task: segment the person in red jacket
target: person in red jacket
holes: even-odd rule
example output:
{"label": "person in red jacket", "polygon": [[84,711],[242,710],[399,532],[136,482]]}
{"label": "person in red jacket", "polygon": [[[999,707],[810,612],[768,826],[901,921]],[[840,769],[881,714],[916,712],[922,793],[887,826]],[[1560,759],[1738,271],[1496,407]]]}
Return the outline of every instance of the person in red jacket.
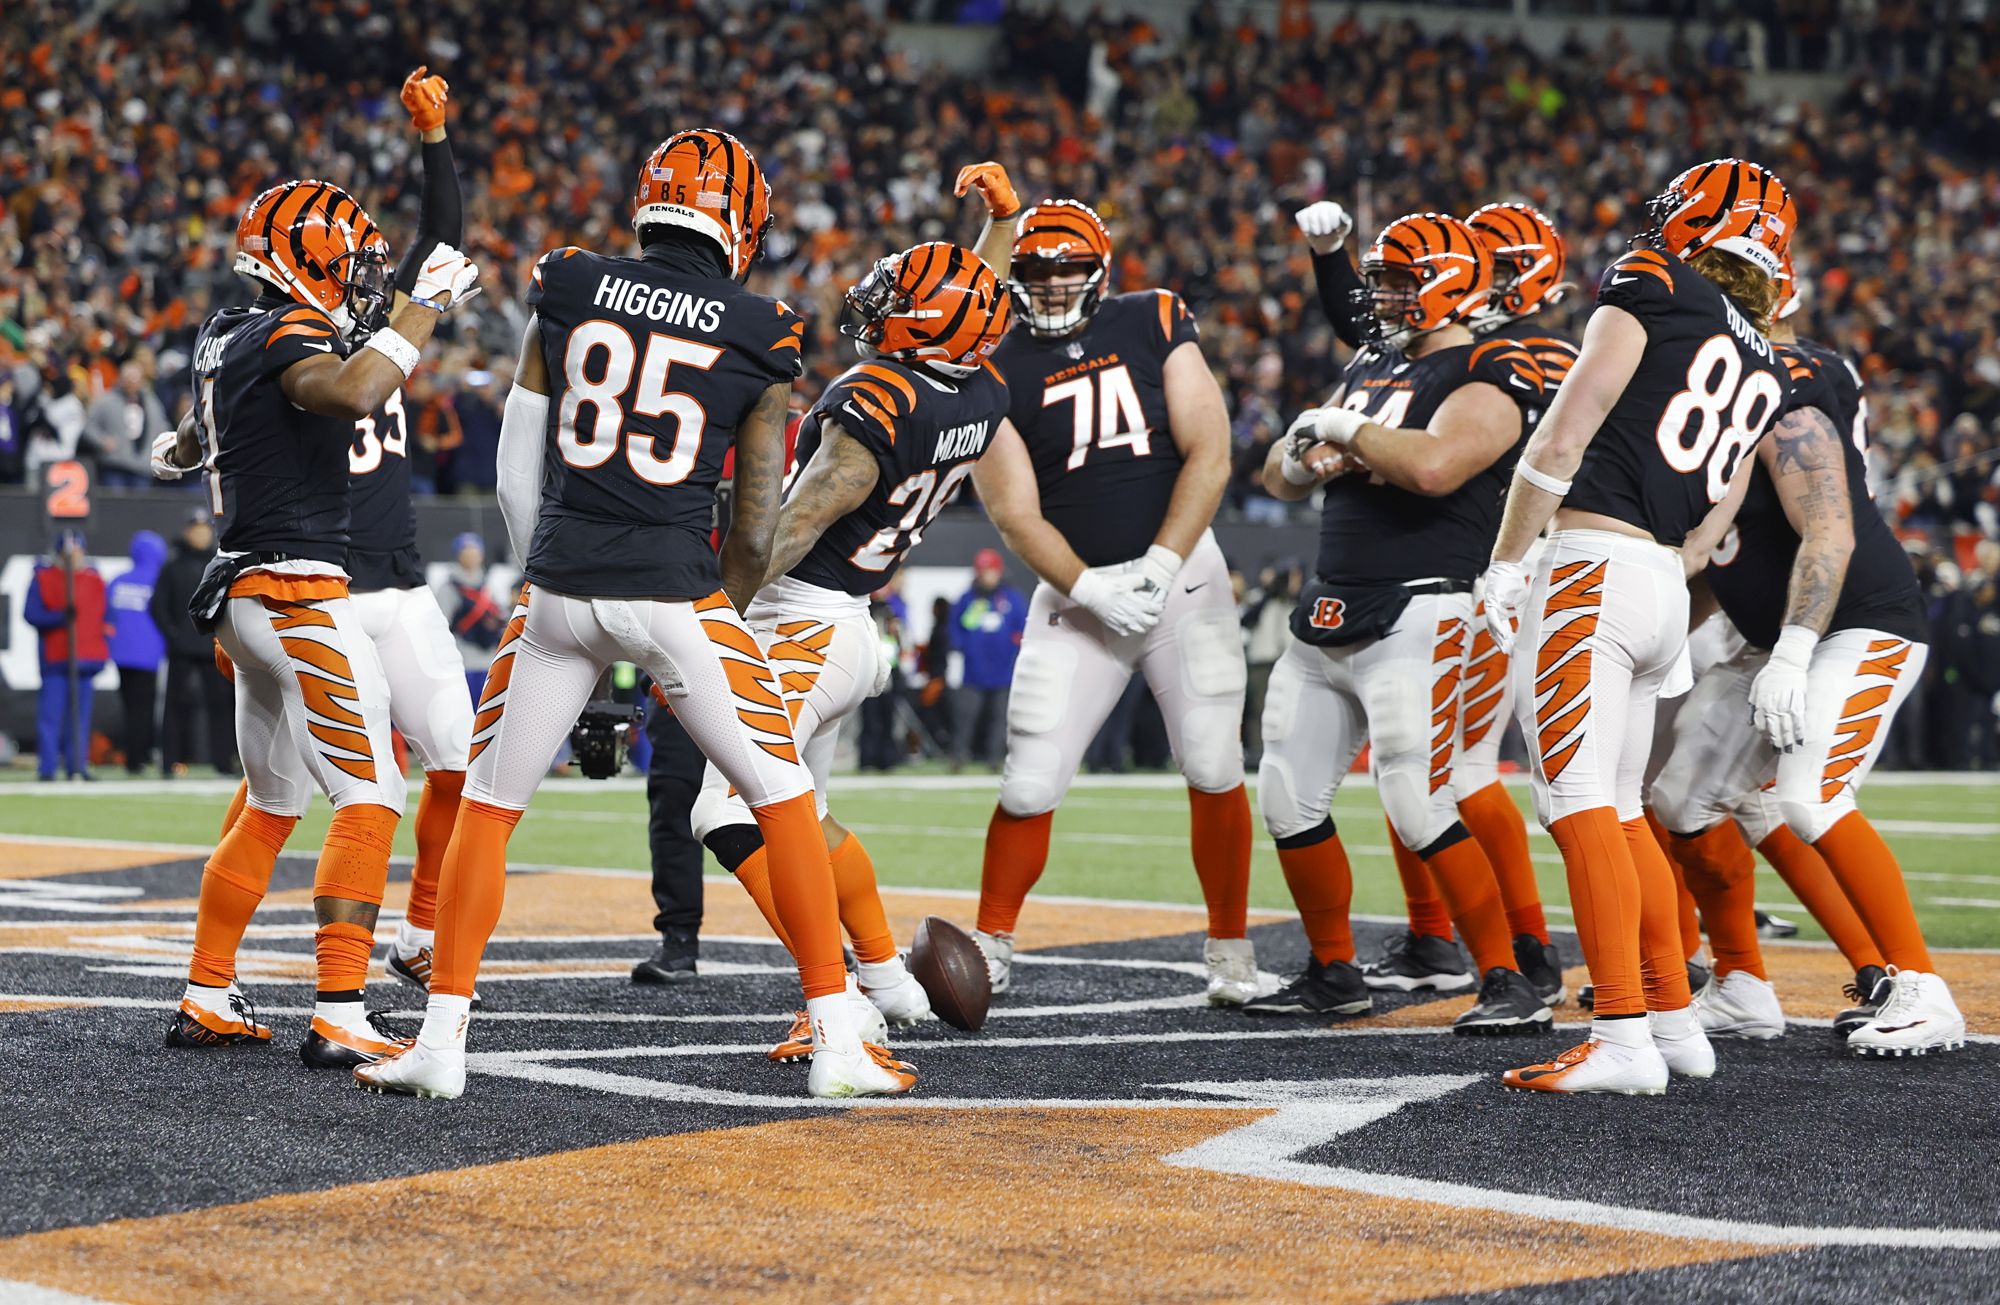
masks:
{"label": "person in red jacket", "polygon": [[[106,586],[100,574],[88,564],[83,534],[68,529],[58,535],[53,557],[37,568],[27,594],[23,617],[40,632],[40,688],[38,712],[38,778],[53,781],[60,763],[72,778],[91,779],[88,767],[92,696],[91,681],[108,660]],[[76,702],[72,718],[70,665],[76,661]]]}

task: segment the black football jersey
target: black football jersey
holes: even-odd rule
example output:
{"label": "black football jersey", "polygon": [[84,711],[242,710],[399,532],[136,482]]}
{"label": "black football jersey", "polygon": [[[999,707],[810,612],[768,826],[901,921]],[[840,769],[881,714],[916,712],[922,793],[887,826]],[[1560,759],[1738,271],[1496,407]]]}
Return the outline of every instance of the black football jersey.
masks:
{"label": "black football jersey", "polygon": [[1079,332],[1063,340],[1037,337],[1018,321],[991,356],[1011,395],[1009,417],[1027,445],[1036,473],[1043,517],[1056,527],[1087,566],[1117,564],[1145,554],[1157,535],[1183,462],[1168,419],[1163,370],[1168,354],[1184,342],[1199,339],[1195,321],[1178,295],[1161,289],[1115,296],[1105,300]]}
{"label": "black football jersey", "polygon": [[920,540],[926,527],[960,490],[1008,410],[1008,390],[989,363],[963,379],[946,379],[886,358],[856,366],[833,383],[800,422],[795,466],[805,468],[820,445],[825,423],[831,422],[862,443],[876,459],[879,475],[865,503],[833,523],[789,575],[813,585],[863,596],[883,587]]}
{"label": "black football jersey", "polygon": [[1423,430],[1450,395],[1467,384],[1490,383],[1511,397],[1524,414],[1518,439],[1504,455],[1448,495],[1432,497],[1411,492],[1361,471],[1339,477],[1325,485],[1317,575],[1331,582],[1353,584],[1399,583],[1435,578],[1471,581],[1485,567],[1492,549],[1513,468],[1529,430],[1527,415],[1543,406],[1542,374],[1527,348],[1509,339],[1493,339],[1440,349],[1414,359],[1394,350],[1364,348],[1345,368],[1343,407],[1367,415],[1376,425]]}
{"label": "black football jersey", "polygon": [[[1814,407],[1827,415],[1841,439],[1853,522],[1854,547],[1828,631],[1871,628],[1923,643],[1930,639],[1920,590],[1907,555],[1873,503],[1866,484],[1864,405],[1858,373],[1837,353],[1817,343],[1802,340],[1778,347],[1794,385],[1787,411]],[[1790,575],[1800,540],[1790,524],[1769,473],[1758,461],[1732,529],[1716,549],[1706,575],[1719,604],[1749,643],[1762,648],[1775,647],[1787,605]]]}
{"label": "black football jersey", "polygon": [[538,317],[541,344],[552,381],[542,500],[524,571],[537,586],[580,597],[689,599],[714,593],[720,584],[717,560],[709,541],[717,484],[740,425],[769,386],[793,382],[802,372],[803,321],[785,305],[727,279],[669,267],[655,256],[610,257],[571,247],[544,254],[535,270],[526,301]]}
{"label": "black football jersey", "polygon": [[345,356],[345,347],[330,319],[316,307],[261,298],[250,306],[226,308],[205,321],[196,340],[192,373],[196,426],[207,454],[211,506],[224,552],[260,552],[343,565],[348,545],[349,503],[347,454],[353,426],[349,421],[305,412],[287,400],[279,380],[286,369],[306,359],[327,354]]}
{"label": "black football jersey", "polygon": [[1612,262],[1601,279],[1597,302],[1633,313],[1646,330],[1647,343],[1639,365],[1586,451],[1563,506],[1606,515],[1647,531],[1657,542],[1677,548],[1722,497],[1741,463],[1783,409],[1789,389],[1788,371],[1772,345],[1716,286],[1682,262],[1653,249],[1637,249]]}
{"label": "black football jersey", "polygon": [[1545,313],[1539,312],[1511,319],[1480,336],[1481,340],[1504,339],[1518,343],[1531,354],[1542,373],[1544,402],[1528,414],[1528,424],[1531,430],[1545,411],[1579,353],[1578,346],[1565,335],[1548,327],[1544,321]]}
{"label": "black football jersey", "polygon": [[415,514],[411,496],[411,475],[407,452],[410,429],[405,412],[403,393],[399,387],[376,412],[354,424],[349,456],[350,520],[347,568],[353,592],[416,587],[424,582],[415,544]]}

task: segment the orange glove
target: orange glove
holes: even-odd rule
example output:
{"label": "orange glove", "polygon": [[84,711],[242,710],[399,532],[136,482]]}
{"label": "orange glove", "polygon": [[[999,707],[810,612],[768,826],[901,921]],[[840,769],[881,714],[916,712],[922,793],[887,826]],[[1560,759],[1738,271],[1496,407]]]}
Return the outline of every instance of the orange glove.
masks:
{"label": "orange glove", "polygon": [[963,197],[969,189],[977,189],[992,218],[1001,221],[1012,219],[1020,212],[1021,204],[1004,167],[997,162],[985,161],[962,168],[957,178],[954,194]]}
{"label": "orange glove", "polygon": [[233,662],[217,640],[214,644],[213,651],[215,667],[225,680],[233,681],[234,675]]}
{"label": "orange glove", "polygon": [[414,127],[421,133],[441,128],[445,122],[449,84],[440,76],[429,76],[427,66],[420,66],[409,74],[401,88],[401,100],[410,114]]}

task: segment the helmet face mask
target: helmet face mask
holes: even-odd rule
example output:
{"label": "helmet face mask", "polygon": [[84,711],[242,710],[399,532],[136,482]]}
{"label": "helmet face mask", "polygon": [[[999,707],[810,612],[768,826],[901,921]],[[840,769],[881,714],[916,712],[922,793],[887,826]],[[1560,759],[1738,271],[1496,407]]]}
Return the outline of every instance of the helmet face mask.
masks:
{"label": "helmet face mask", "polygon": [[1356,292],[1356,306],[1364,311],[1363,336],[1371,345],[1401,351],[1422,336],[1465,321],[1487,304],[1492,268],[1486,249],[1465,222],[1446,214],[1421,213],[1403,216],[1386,225],[1359,261],[1364,287]]}
{"label": "helmet face mask", "polygon": [[318,308],[328,316],[344,339],[360,328],[371,332],[385,325],[389,300],[388,246],[372,219],[347,192],[326,182],[308,179],[277,184],[255,197],[238,222],[234,269],[283,296]]}
{"label": "helmet face mask", "polygon": [[896,258],[892,256],[877,260],[868,273],[845,293],[837,328],[840,334],[855,341],[857,351],[864,359],[879,355],[887,318],[900,308],[906,311],[909,306],[908,297],[899,295],[896,279]]}
{"label": "helmet face mask", "polygon": [[1363,263],[1364,287],[1353,293],[1366,312],[1363,335],[1369,342],[1400,350],[1422,331],[1423,311],[1421,291],[1416,277],[1407,270]]}
{"label": "helmet face mask", "polygon": [[990,268],[969,250],[935,241],[876,261],[867,274],[845,293],[837,330],[855,342],[858,353],[864,358],[887,357],[911,365],[925,366],[949,377],[963,377],[979,369],[1009,325],[1008,298]]}
{"label": "helmet face mask", "polygon": [[393,289],[386,251],[378,246],[367,246],[335,262],[336,266],[328,271],[338,280],[344,281],[346,288],[344,307],[352,322],[351,330],[355,338],[363,339],[388,325]]}
{"label": "helmet face mask", "polygon": [[1043,339],[1059,339],[1075,333],[1095,314],[1108,287],[1112,250],[1110,235],[1095,211],[1075,199],[1055,199],[1035,204],[1022,213],[1012,253],[1012,270],[1006,285],[1015,307],[1030,334]]}

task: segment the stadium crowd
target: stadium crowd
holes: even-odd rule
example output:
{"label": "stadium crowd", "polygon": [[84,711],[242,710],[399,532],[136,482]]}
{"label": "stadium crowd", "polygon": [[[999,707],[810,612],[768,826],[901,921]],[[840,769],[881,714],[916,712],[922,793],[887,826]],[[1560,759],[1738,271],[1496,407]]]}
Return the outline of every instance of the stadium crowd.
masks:
{"label": "stadium crowd", "polygon": [[[111,3],[80,23],[72,0],[15,0],[0,45],[0,483],[34,480],[42,463],[81,451],[110,485],[143,485],[147,439],[186,404],[187,350],[205,314],[243,293],[229,266],[235,220],[251,196],[281,175],[325,175],[363,198],[393,239],[414,228],[418,173],[391,71],[426,61],[454,82],[453,148],[467,189],[467,250],[485,266],[487,294],[446,328],[412,387],[418,492],[490,492],[505,379],[522,325],[521,287],[537,255],[559,244],[622,248],[632,163],[670,126],[707,121],[745,136],[772,176],[778,220],[753,284],[798,306],[812,324],[803,405],[849,357],[834,331],[840,294],[880,253],[928,238],[970,239],[978,220],[948,190],[959,164],[991,156],[1009,164],[1026,197],[1074,193],[1097,206],[1118,240],[1120,285],[1173,287],[1199,313],[1207,352],[1230,396],[1239,458],[1229,509],[1256,521],[1288,518],[1254,483],[1268,442],[1337,375],[1338,359],[1291,213],[1323,195],[1357,206],[1364,222],[1512,197],[1538,203],[1570,237],[1576,326],[1598,272],[1641,224],[1643,203],[1686,158],[1739,152],[1780,169],[1800,202],[1808,331],[1861,362],[1879,501],[1911,540],[1943,631],[2000,621],[1991,566],[1975,561],[1969,540],[2000,537],[2000,118],[1986,109],[2000,26],[1969,8],[1925,24],[1909,0],[1777,0],[1713,30],[1692,27],[1662,61],[1572,37],[1552,56],[1352,11],[1331,26],[1288,4],[1272,31],[1200,6],[1183,35],[1141,18],[1079,21],[1030,6],[899,6],[998,20],[1002,66],[988,79],[913,64],[862,5],[812,6],[526,0],[499,11],[471,0],[405,7],[355,0],[300,5]],[[1862,69],[1833,106],[1757,107],[1745,85],[1760,67]],[[2000,690],[1967,677],[1951,691],[1956,708]]]}

